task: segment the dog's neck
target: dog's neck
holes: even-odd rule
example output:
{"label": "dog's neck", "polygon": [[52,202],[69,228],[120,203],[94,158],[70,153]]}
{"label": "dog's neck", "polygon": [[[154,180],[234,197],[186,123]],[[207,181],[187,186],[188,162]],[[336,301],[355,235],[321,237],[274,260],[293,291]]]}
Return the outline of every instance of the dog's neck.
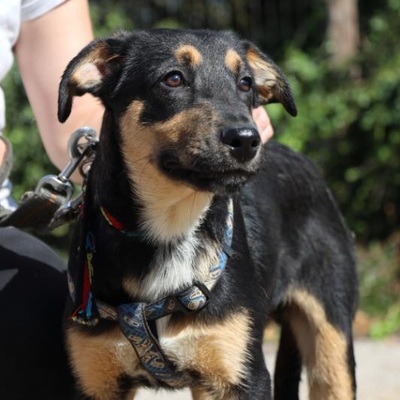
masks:
{"label": "dog's neck", "polygon": [[147,238],[157,243],[163,242],[168,243],[190,236],[203,220],[213,200],[213,195],[208,192],[201,192],[183,183],[173,181],[160,172],[154,160],[150,157],[132,156],[136,152],[130,148],[139,146],[135,140],[130,143],[124,143],[121,137],[116,135],[118,128],[113,120],[113,116],[107,115],[104,120],[98,157],[102,160],[95,164],[97,175],[97,180],[101,180],[101,186],[111,188],[106,197],[97,200],[104,206],[108,202],[111,213],[119,214],[127,225],[143,232]]}
{"label": "dog's neck", "polygon": [[140,219],[140,223],[147,236],[153,240],[166,243],[182,238],[189,237],[200,224],[204,218],[209,207],[213,196],[211,194],[197,191],[183,184],[174,182],[169,179],[162,176],[155,166],[140,162],[132,166],[128,166],[128,173],[130,182],[133,182],[135,193],[142,207],[142,213]]}

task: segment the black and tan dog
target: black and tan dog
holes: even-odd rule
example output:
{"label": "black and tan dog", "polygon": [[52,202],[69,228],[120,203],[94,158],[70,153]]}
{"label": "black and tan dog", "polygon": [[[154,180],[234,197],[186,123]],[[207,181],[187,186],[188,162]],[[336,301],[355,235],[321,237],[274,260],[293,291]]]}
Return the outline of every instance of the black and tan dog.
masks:
{"label": "black and tan dog", "polygon": [[196,400],[221,399],[271,399],[271,381],[262,352],[263,330],[269,319],[275,319],[282,327],[274,383],[274,399],[296,400],[302,365],[306,366],[311,400],[348,400],[356,398],[352,334],[352,323],[357,301],[355,262],[351,238],[328,190],[308,160],[273,141],[262,147],[251,113],[253,106],[279,101],[291,115],[296,115],[296,110],[288,84],[279,68],[252,43],[240,40],[230,32],[155,30],[121,34],[91,43],[69,65],[60,84],[59,117],[62,122],[69,117],[73,96],[89,93],[100,98],[106,109],[98,149],[87,184],[83,215],[78,226],[69,267],[71,297],[66,320],[66,339],[72,368],[77,380],[81,398],[110,400],[132,399],[140,386],[175,388],[189,386]]}

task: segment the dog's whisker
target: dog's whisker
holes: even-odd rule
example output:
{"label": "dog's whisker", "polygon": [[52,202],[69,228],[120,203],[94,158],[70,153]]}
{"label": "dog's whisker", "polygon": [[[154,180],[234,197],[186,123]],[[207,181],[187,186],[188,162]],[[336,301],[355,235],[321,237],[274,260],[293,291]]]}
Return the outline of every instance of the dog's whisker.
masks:
{"label": "dog's whisker", "polygon": [[133,164],[135,164],[147,159],[148,159],[149,162],[151,158],[151,157],[147,155],[146,156],[133,160],[132,159]]}
{"label": "dog's whisker", "polygon": [[189,213],[189,219],[192,220],[192,214],[194,207],[196,199],[198,192],[199,191],[195,191],[193,197],[192,202]]}

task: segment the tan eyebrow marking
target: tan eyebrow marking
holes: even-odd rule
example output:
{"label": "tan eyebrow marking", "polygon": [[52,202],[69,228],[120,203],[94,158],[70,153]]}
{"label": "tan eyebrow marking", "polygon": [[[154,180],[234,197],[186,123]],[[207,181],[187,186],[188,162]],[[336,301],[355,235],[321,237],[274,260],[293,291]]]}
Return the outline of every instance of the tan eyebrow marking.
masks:
{"label": "tan eyebrow marking", "polygon": [[238,73],[240,69],[243,64],[243,62],[241,58],[237,52],[233,49],[229,48],[227,52],[225,58],[225,64],[228,69],[229,69],[234,73]]}
{"label": "tan eyebrow marking", "polygon": [[184,45],[180,47],[175,51],[175,58],[176,58],[178,62],[192,66],[192,67],[197,66],[202,63],[203,59],[202,55],[201,54],[198,49],[191,45]]}

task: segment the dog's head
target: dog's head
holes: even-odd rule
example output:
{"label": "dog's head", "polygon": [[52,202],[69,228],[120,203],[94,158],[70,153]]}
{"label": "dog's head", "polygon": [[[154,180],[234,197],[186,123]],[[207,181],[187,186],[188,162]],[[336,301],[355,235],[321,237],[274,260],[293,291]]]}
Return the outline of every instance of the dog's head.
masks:
{"label": "dog's head", "polygon": [[206,31],[155,30],[120,34],[111,38],[93,41],[68,66],[61,81],[59,99],[59,119],[64,122],[70,114],[73,97],[88,93],[100,98],[108,113],[112,113],[117,124],[125,161],[132,169],[141,170],[140,162],[163,176],[201,191],[220,193],[234,190],[247,180],[257,169],[260,153],[261,141],[250,112],[254,106],[275,102],[280,102],[292,116],[297,113],[288,83],[278,67],[252,43],[238,39],[233,33]]}

